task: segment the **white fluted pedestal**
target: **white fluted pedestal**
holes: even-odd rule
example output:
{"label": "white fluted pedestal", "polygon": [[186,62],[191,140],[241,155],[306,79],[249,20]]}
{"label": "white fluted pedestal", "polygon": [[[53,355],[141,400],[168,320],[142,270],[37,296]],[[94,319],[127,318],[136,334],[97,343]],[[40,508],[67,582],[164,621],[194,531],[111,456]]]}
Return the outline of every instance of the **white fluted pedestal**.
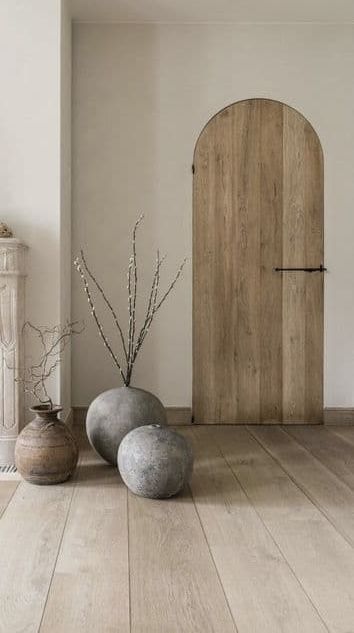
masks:
{"label": "white fluted pedestal", "polygon": [[24,359],[24,344],[22,330],[24,322],[25,296],[25,261],[26,245],[16,238],[0,238],[0,467],[14,463],[14,451],[16,439],[24,424],[24,410],[23,387],[16,380],[20,367],[23,367]]}

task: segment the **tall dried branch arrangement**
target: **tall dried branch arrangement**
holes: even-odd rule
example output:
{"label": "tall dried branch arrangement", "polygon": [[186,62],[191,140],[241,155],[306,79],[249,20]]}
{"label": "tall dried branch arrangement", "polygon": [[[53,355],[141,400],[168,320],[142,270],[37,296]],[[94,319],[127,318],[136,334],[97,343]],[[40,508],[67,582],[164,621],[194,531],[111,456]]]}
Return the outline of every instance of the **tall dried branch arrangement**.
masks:
{"label": "tall dried branch arrangement", "polygon": [[[160,294],[160,271],[166,256],[162,257],[157,250],[155,268],[147,303],[146,312],[140,330],[137,326],[136,314],[137,310],[138,284],[138,274],[136,241],[137,231],[144,217],[142,214],[135,223],[132,233],[132,250],[128,265],[127,280],[128,302],[128,329],[125,336],[117,314],[100,283],[89,267],[82,249],[79,256],[74,260],[74,264],[80,276],[92,316],[103,342],[119,372],[125,386],[130,386],[134,365],[155,316],[166,299],[175,286],[181,274],[187,260],[183,260],[174,277],[165,292]],[[92,291],[92,287],[98,292],[107,308],[117,329],[121,345],[121,352],[117,353],[107,335],[98,316]]]}
{"label": "tall dried branch arrangement", "polygon": [[49,409],[53,408],[53,400],[48,392],[47,383],[49,379],[57,370],[62,360],[62,355],[72,336],[81,333],[84,328],[83,323],[76,321],[67,323],[63,326],[58,325],[51,327],[36,326],[29,322],[24,323],[23,330],[25,334],[33,336],[39,340],[39,349],[37,361],[23,368],[18,368],[18,375],[15,380],[23,385],[24,392],[33,396],[39,403],[44,405]]}

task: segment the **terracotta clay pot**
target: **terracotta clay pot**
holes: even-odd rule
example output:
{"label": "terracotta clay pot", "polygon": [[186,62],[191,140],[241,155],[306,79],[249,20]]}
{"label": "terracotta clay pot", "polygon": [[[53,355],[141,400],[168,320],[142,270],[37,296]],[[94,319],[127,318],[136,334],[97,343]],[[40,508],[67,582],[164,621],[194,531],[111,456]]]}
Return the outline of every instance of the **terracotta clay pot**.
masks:
{"label": "terracotta clay pot", "polygon": [[73,473],[76,467],[78,459],[78,447],[75,439],[68,426],[58,419],[58,414],[63,408],[57,407],[50,410],[43,404],[30,409],[37,415],[22,431],[16,440],[15,455],[15,461],[17,469],[24,479],[31,483],[41,485],[57,484],[66,481]]}

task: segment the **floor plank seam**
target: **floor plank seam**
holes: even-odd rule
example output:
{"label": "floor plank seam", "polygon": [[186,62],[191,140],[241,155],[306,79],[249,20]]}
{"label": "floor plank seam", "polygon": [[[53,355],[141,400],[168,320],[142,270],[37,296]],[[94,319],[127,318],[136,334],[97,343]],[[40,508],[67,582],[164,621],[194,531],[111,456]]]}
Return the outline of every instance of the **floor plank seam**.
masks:
{"label": "floor plank seam", "polygon": [[[354,549],[354,541],[335,524],[334,520],[331,516],[302,484],[299,483],[296,479],[279,460],[279,459],[272,454],[269,449],[266,448],[258,438],[253,435],[252,431],[247,429],[252,437],[283,471],[294,484],[317,509],[332,526],[335,531],[347,542],[350,547]],[[353,492],[351,488],[329,469],[327,470],[337,478],[339,482],[347,487],[350,492]],[[322,467],[328,468],[309,451],[308,451],[311,456],[319,462]],[[289,436],[303,448],[307,450],[303,445],[299,443],[296,439]]]}
{"label": "floor plank seam", "polygon": [[201,528],[209,553],[221,587],[227,606],[235,628],[235,633],[239,633],[239,630],[231,609],[226,593],[225,589],[220,576],[219,570],[211,550],[201,518],[195,502],[191,486],[188,486],[191,497]]}
{"label": "floor plank seam", "polygon": [[[310,448],[309,448],[296,438],[294,438],[288,430],[284,428],[285,429],[280,429],[303,448],[315,459],[333,475],[343,484],[350,490],[354,493],[354,489],[334,470],[319,457],[314,454]],[[348,445],[353,446],[351,442],[347,442]],[[337,435],[339,438],[344,440],[342,437]]]}
{"label": "floor plank seam", "polygon": [[130,528],[129,505],[129,492],[126,487],[127,513],[127,545],[128,567],[128,599],[129,621],[129,632],[132,633],[132,616],[131,599],[132,595],[131,584],[131,580],[130,557]]}
{"label": "floor plank seam", "polygon": [[[343,427],[338,426],[340,427],[329,427],[328,430],[330,434],[336,436],[334,437],[339,438],[345,443],[352,447],[354,446],[354,442],[352,438],[347,438],[346,436],[341,434],[340,431],[343,430]],[[344,427],[346,429],[350,428],[354,428],[354,427],[346,426]]]}
{"label": "floor plank seam", "polygon": [[[230,469],[235,479],[252,507],[259,518],[264,528],[268,534],[297,583],[318,616],[323,625],[328,632],[328,633],[332,633],[321,614],[309,595],[287,559],[281,548],[275,539],[256,507],[253,503],[246,490],[240,481],[222,450],[216,437],[217,445],[226,463]],[[252,438],[253,438],[257,441],[248,429],[246,426],[246,430]]]}
{"label": "floor plank seam", "polygon": [[37,633],[40,633],[42,627],[50,593],[56,569],[57,564],[62,547],[63,542],[66,529],[71,511],[74,497],[77,487],[78,481],[79,467],[74,481],[72,483],[72,492],[69,503],[68,508],[63,527],[55,559],[51,576],[45,600],[41,618]]}
{"label": "floor plank seam", "polygon": [[[339,528],[334,522],[334,520],[331,516],[312,495],[310,491],[306,489],[303,485],[299,483],[296,479],[278,459],[255,437],[251,431],[248,431],[258,443],[288,476],[291,480],[325,518],[345,541],[354,549],[354,543],[353,539]],[[290,438],[303,449],[324,468],[344,486],[353,494],[353,489],[335,473],[307,449],[307,447],[302,444],[296,439],[289,435]],[[285,433],[285,429],[278,429],[283,433]]]}
{"label": "floor plank seam", "polygon": [[4,518],[5,513],[9,507],[15,495],[19,489],[22,484],[22,480],[16,487],[12,493],[9,500],[8,501],[7,505],[5,506],[0,514],[0,520]]}

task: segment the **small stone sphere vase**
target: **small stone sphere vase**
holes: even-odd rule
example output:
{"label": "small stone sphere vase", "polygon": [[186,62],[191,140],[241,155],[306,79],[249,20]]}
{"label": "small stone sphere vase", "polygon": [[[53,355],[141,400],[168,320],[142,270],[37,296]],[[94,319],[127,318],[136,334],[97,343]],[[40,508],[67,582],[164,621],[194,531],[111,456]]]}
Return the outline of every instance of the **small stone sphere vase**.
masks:
{"label": "small stone sphere vase", "polygon": [[189,442],[182,436],[166,427],[154,424],[138,428],[130,432],[121,442],[118,453],[118,467],[123,481],[134,494],[141,496],[155,499],[172,497],[181,491],[188,482],[191,476],[193,467],[193,453]]}
{"label": "small stone sphere vase", "polygon": [[86,427],[87,435],[91,445],[102,458],[112,465],[117,466],[117,454],[119,446],[126,434],[138,427],[155,422],[161,425],[167,424],[167,418],[164,406],[156,396],[142,389],[124,386],[103,392],[92,402],[88,410],[86,421]]}
{"label": "small stone sphere vase", "polygon": [[78,447],[75,439],[68,426],[58,419],[58,415],[62,408],[58,407],[49,410],[44,404],[30,409],[37,415],[21,432],[17,439],[15,449],[15,461],[17,469],[24,479],[31,483],[41,485],[57,484],[66,481],[73,473],[76,467],[78,459]]}

